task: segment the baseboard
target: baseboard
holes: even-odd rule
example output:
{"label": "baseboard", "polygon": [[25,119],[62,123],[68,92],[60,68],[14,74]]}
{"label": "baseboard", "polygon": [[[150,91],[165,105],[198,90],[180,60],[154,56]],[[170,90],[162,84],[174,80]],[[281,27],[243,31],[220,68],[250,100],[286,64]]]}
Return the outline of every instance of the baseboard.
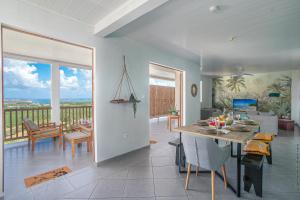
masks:
{"label": "baseboard", "polygon": [[116,156],[112,158],[111,158],[98,162],[95,163],[97,167],[98,167],[106,163],[107,162],[111,161],[115,159],[117,159],[123,156],[133,153],[137,151],[139,151],[143,149],[150,148],[150,144],[148,145],[147,145],[143,147],[130,151],[120,155]]}

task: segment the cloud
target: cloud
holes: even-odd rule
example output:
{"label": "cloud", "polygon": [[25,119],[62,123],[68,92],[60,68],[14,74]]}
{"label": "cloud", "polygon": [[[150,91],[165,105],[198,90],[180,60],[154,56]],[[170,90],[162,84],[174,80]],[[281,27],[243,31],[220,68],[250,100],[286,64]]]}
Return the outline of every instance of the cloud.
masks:
{"label": "cloud", "polygon": [[91,89],[92,87],[92,70],[88,70],[80,69],[80,71],[82,74],[85,80],[85,85],[86,89]]}
{"label": "cloud", "polygon": [[33,65],[28,62],[24,61],[17,60],[11,59],[4,59],[4,81],[5,87],[10,88],[17,88],[21,89],[32,88],[48,88],[50,84],[49,85],[49,81],[44,81],[40,80],[39,74],[37,72],[37,68]]}
{"label": "cloud", "polygon": [[76,68],[68,68],[74,73],[72,74],[77,74],[78,73],[78,69]]}
{"label": "cloud", "polygon": [[65,72],[63,71],[65,70],[60,70],[60,87],[65,89],[70,88],[79,88],[79,82],[77,76],[66,76]]}

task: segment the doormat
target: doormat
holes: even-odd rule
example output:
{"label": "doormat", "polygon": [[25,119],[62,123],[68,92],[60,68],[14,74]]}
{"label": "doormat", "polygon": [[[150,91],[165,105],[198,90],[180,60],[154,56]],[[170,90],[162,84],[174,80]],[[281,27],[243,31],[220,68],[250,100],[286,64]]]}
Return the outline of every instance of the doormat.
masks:
{"label": "doormat", "polygon": [[155,144],[159,142],[158,141],[153,139],[150,139],[149,143],[151,144]]}
{"label": "doormat", "polygon": [[34,176],[26,178],[24,180],[25,185],[27,188],[44,182],[51,180],[56,178],[67,174],[71,172],[72,170],[66,166],[59,168]]}

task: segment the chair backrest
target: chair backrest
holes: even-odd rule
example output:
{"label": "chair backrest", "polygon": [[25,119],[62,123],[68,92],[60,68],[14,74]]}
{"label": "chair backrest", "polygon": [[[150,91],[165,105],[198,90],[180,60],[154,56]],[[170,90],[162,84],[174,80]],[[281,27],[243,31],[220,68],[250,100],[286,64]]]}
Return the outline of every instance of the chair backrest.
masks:
{"label": "chair backrest", "polygon": [[223,165],[226,160],[228,157],[228,152],[223,151],[213,139],[201,137],[199,136],[194,136],[186,134],[182,134],[182,141],[184,148],[185,153],[187,162],[191,164],[196,166],[200,166],[203,168],[210,170],[215,170],[220,169],[221,165]]}
{"label": "chair backrest", "polygon": [[183,134],[182,137],[182,141],[186,158],[186,161],[191,164],[195,166],[199,166],[199,159],[198,159],[196,143],[195,136],[190,135],[186,134]]}
{"label": "chair backrest", "polygon": [[34,122],[27,118],[24,118],[23,121],[25,127],[27,131],[34,131],[39,130],[39,128]]}
{"label": "chair backrest", "polygon": [[223,155],[221,150],[218,145],[213,139],[209,138],[199,137],[197,137],[195,138],[196,142],[197,154],[200,161],[201,168],[202,167],[206,169],[213,170],[219,169],[222,164],[223,164],[222,161],[223,160],[225,159],[221,159],[222,155]]}

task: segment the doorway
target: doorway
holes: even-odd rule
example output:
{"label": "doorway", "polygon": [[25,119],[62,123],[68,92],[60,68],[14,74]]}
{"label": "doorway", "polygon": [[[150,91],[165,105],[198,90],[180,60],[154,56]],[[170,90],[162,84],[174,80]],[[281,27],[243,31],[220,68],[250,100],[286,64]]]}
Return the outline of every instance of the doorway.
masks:
{"label": "doorway", "polygon": [[182,125],[184,121],[183,92],[183,77],[184,71],[154,63],[149,63],[149,86],[150,114],[150,144],[154,144],[168,141],[173,134],[171,134],[174,127],[177,127]]}
{"label": "doorway", "polygon": [[[67,42],[38,34],[25,31],[6,26],[1,26],[2,64],[2,84],[3,88],[2,95],[3,140],[4,170],[4,189],[7,198],[12,198],[16,190],[21,192],[26,191],[26,187],[24,183],[24,178],[30,178],[43,173],[55,170],[63,166],[67,166],[72,172],[87,166],[93,165],[94,157],[95,145],[93,145],[92,152],[87,152],[87,144],[85,143],[76,147],[74,159],[72,156],[71,144],[67,143],[65,151],[54,133],[53,129],[62,130],[65,135],[75,130],[74,127],[82,122],[91,125],[91,133],[93,138],[93,113],[94,108],[93,103],[93,56],[94,52],[93,48]],[[41,139],[37,138],[33,146],[32,140],[28,141],[29,129],[32,127],[26,127],[24,118],[40,130],[52,130],[51,135],[56,137],[46,137]],[[51,124],[52,127],[45,127]],[[50,123],[55,121],[55,125]]]}

